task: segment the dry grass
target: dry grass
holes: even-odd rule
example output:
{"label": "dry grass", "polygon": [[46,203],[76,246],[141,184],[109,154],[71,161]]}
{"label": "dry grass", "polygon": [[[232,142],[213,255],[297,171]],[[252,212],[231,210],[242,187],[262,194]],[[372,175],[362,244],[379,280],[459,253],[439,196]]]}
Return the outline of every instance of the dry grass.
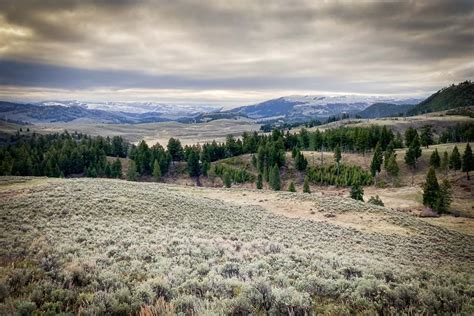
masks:
{"label": "dry grass", "polygon": [[[316,194],[258,192],[244,189],[210,189],[99,179],[48,179],[2,178],[0,208],[0,294],[0,314],[10,314],[14,311],[95,314],[153,313],[160,310],[173,310],[177,313],[198,314],[263,313],[278,314],[429,313],[469,314],[473,311],[472,301],[473,237],[436,226],[409,215],[343,198]],[[373,225],[364,230],[363,221],[375,221]],[[399,231],[384,231],[383,227],[399,227]],[[320,218],[326,214],[334,217]]]}

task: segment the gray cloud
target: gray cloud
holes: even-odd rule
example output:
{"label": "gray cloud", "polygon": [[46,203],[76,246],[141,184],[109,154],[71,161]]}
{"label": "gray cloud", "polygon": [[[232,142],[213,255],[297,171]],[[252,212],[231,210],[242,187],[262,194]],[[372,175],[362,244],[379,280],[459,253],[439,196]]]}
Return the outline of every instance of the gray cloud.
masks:
{"label": "gray cloud", "polygon": [[216,0],[196,1],[186,0],[164,1],[97,1],[85,0],[43,1],[4,1],[0,3],[0,73],[0,84],[5,86],[36,87],[71,89],[109,88],[114,89],[140,88],[149,89],[231,89],[237,91],[253,90],[292,91],[321,91],[375,93],[427,93],[451,82],[472,79],[474,44],[474,5],[472,1],[382,1],[378,2],[314,1],[220,1]]}

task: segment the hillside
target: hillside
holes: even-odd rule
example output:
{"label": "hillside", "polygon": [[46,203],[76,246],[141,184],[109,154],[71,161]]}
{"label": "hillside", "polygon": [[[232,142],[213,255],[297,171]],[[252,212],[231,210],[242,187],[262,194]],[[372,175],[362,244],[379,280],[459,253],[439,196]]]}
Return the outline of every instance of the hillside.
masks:
{"label": "hillside", "polygon": [[[405,312],[436,314],[449,313],[469,313],[473,308],[468,289],[473,286],[472,271],[474,237],[436,227],[409,215],[343,198],[293,193],[270,193],[257,197],[252,190],[232,190],[234,198],[224,189],[214,190],[115,180],[91,179],[0,178],[1,242],[1,291],[0,314],[12,314],[13,310],[94,314],[115,313],[130,314],[141,310],[179,312],[194,314],[254,314],[319,313],[332,314],[364,312],[368,313]],[[306,205],[308,212],[294,217],[291,205]],[[274,207],[258,205],[258,199]]]}
{"label": "hillside", "polygon": [[412,104],[399,104],[379,103],[375,103],[370,106],[362,111],[358,113],[358,116],[365,118],[376,118],[396,116],[402,116],[410,110],[416,106]]}
{"label": "hillside", "polygon": [[408,112],[411,115],[423,113],[441,111],[461,107],[471,106],[474,105],[474,83],[470,81],[466,81],[461,83],[444,88],[433,94],[414,108]]}

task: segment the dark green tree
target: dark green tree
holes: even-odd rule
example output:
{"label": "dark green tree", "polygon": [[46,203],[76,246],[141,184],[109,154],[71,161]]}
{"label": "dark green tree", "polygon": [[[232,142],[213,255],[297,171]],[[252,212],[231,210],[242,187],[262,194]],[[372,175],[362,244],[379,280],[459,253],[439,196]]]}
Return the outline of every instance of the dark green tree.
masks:
{"label": "dark green tree", "polygon": [[412,168],[412,186],[414,182],[414,172],[416,169],[418,158],[421,157],[422,151],[419,143],[419,139],[417,135],[413,140],[406,152],[405,157],[405,162],[408,166]]}
{"label": "dark green tree", "polygon": [[263,178],[261,173],[259,173],[257,177],[256,184],[256,188],[260,190],[263,189]]}
{"label": "dark green tree", "polygon": [[296,154],[295,159],[295,166],[297,170],[302,171],[306,170],[308,163],[307,159],[304,156],[299,150]]}
{"label": "dark green tree", "polygon": [[338,164],[339,164],[342,157],[340,145],[338,144],[337,144],[334,151],[334,159],[337,165]]}
{"label": "dark green tree", "polygon": [[372,176],[375,178],[377,173],[381,171],[381,167],[383,162],[383,154],[380,142],[378,142],[375,148],[373,156],[370,167]]}
{"label": "dark green tree", "polygon": [[440,167],[441,163],[441,159],[440,157],[437,149],[435,149],[431,155],[430,158],[430,165],[436,169]]}
{"label": "dark green tree", "polygon": [[281,188],[280,171],[277,164],[275,164],[272,168],[270,174],[270,179],[269,183],[272,189],[276,191],[279,191]]}
{"label": "dark green tree", "polygon": [[436,208],[439,213],[448,213],[450,205],[452,201],[452,191],[451,186],[448,180],[444,179],[440,186],[439,191],[439,195],[437,203]]}
{"label": "dark green tree", "polygon": [[168,153],[171,155],[172,161],[182,161],[184,158],[184,152],[181,143],[178,139],[170,138],[167,145]]}
{"label": "dark green tree", "polygon": [[364,201],[363,197],[364,193],[363,187],[357,182],[352,185],[350,193],[350,197],[355,200],[357,200]]}
{"label": "dark green tree", "polygon": [[427,148],[434,143],[433,139],[433,135],[432,126],[430,125],[426,125],[422,127],[420,137],[420,143],[421,145],[426,147]]}
{"label": "dark green tree", "polygon": [[398,164],[396,160],[396,155],[393,151],[392,153],[387,159],[385,167],[386,170],[388,175],[392,178],[392,184],[395,185],[395,181],[399,174],[399,168]]}
{"label": "dark green tree", "polygon": [[155,159],[153,165],[153,169],[152,173],[154,178],[157,182],[161,180],[161,168],[159,163],[157,159]]}
{"label": "dark green tree", "polygon": [[418,133],[416,129],[412,127],[409,127],[405,132],[405,143],[408,148],[416,137],[417,139],[418,137]]}
{"label": "dark green tree", "polygon": [[138,174],[136,165],[134,161],[132,160],[131,160],[128,167],[127,174],[127,180],[132,181],[136,181],[137,179]]}
{"label": "dark green tree", "polygon": [[436,208],[439,202],[439,193],[440,189],[436,176],[435,169],[431,166],[426,177],[426,181],[423,186],[423,203],[424,205],[433,209],[437,209]]}
{"label": "dark green tree", "polygon": [[462,159],[462,171],[467,173],[467,180],[470,180],[470,177],[469,172],[473,170],[474,170],[474,161],[472,151],[470,146],[469,143],[466,146]]}
{"label": "dark green tree", "polygon": [[453,149],[453,150],[450,157],[449,164],[450,169],[457,170],[461,169],[462,165],[462,162],[460,154],[458,149],[456,145]]}
{"label": "dark green tree", "polygon": [[309,179],[307,175],[304,179],[303,189],[303,193],[311,193],[309,183]]}
{"label": "dark green tree", "polygon": [[197,178],[200,176],[201,172],[201,167],[199,161],[199,155],[196,149],[192,149],[189,154],[188,157],[187,162],[187,166],[188,172],[190,177]]}

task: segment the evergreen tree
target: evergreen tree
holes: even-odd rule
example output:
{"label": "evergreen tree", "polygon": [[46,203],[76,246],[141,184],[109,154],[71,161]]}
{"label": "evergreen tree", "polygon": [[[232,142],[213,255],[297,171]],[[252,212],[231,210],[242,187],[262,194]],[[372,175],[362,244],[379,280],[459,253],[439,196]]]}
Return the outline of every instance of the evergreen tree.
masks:
{"label": "evergreen tree", "polygon": [[378,142],[375,148],[373,156],[370,167],[372,176],[375,178],[376,174],[381,171],[381,167],[383,160],[383,155],[381,146],[380,142]]}
{"label": "evergreen tree", "polygon": [[392,179],[392,184],[395,184],[395,179],[398,177],[399,173],[399,168],[398,164],[396,160],[396,155],[393,151],[392,153],[387,159],[385,168],[387,172],[387,173]]}
{"label": "evergreen tree", "polygon": [[296,154],[295,159],[295,166],[297,170],[302,171],[306,170],[308,163],[307,159],[304,156],[299,150]]}
{"label": "evergreen tree", "polygon": [[433,209],[436,209],[439,199],[439,190],[440,190],[438,182],[436,176],[435,169],[431,166],[426,177],[426,181],[423,187],[423,203],[424,205]]}
{"label": "evergreen tree", "polygon": [[443,157],[442,157],[440,166],[441,170],[444,174],[446,177],[447,175],[449,164],[449,159],[447,151],[446,150],[443,154]]}
{"label": "evergreen tree", "polygon": [[311,193],[309,183],[309,179],[307,175],[304,179],[303,189],[303,193]]}
{"label": "evergreen tree", "polygon": [[417,130],[412,127],[409,127],[405,132],[405,143],[407,147],[409,147],[415,138],[418,138],[418,134]]}
{"label": "evergreen tree", "polygon": [[257,177],[256,184],[256,188],[260,190],[263,189],[263,179],[262,174],[259,173]]}
{"label": "evergreen tree", "polygon": [[449,164],[450,169],[457,170],[461,169],[462,165],[461,157],[457,147],[456,145],[453,149],[453,150],[450,157]]}
{"label": "evergreen tree", "polygon": [[474,170],[474,161],[472,151],[470,146],[469,143],[466,146],[462,159],[462,171],[467,173],[467,179],[470,180],[470,177],[469,172],[473,170]]}
{"label": "evergreen tree", "polygon": [[107,178],[111,178],[112,177],[112,173],[111,166],[109,162],[107,162],[104,172],[104,173]]}
{"label": "evergreen tree", "polygon": [[224,185],[226,188],[230,188],[232,184],[232,178],[230,173],[227,169],[226,171],[224,171],[223,177],[223,181]]}
{"label": "evergreen tree", "polygon": [[441,163],[441,159],[440,157],[437,149],[435,149],[431,155],[430,158],[430,165],[436,169],[440,167]]}
{"label": "evergreen tree", "polygon": [[297,147],[295,147],[297,146],[293,147],[292,152],[292,158],[295,159],[297,154],[299,153],[299,151]]}
{"label": "evergreen tree", "polygon": [[201,174],[206,177],[208,176],[208,172],[210,169],[211,165],[209,161],[205,160],[201,165]]}
{"label": "evergreen tree", "polygon": [[292,180],[288,188],[289,193],[290,192],[296,192],[295,186],[293,181]]}
{"label": "evergreen tree", "polygon": [[134,161],[132,159],[129,164],[129,166],[127,172],[127,179],[130,181],[136,181],[137,179],[138,174],[136,165]]}
{"label": "evergreen tree", "polygon": [[434,143],[433,138],[432,126],[430,125],[426,125],[422,127],[422,128],[420,136],[420,143],[421,145],[426,147],[427,148]]}
{"label": "evergreen tree", "polygon": [[269,183],[273,190],[278,191],[281,189],[280,172],[277,164],[275,164],[272,168],[270,174],[270,179]]}
{"label": "evergreen tree", "polygon": [[120,178],[122,175],[122,167],[120,159],[116,158],[116,159],[112,165],[111,170],[111,176],[114,178]]}
{"label": "evergreen tree", "polygon": [[385,150],[383,158],[383,165],[385,169],[387,168],[388,160],[391,155],[395,153],[394,149],[395,147],[393,146],[395,146],[393,141],[391,141],[388,145],[386,149]]}
{"label": "evergreen tree", "polygon": [[446,179],[445,178],[440,186],[439,193],[439,195],[436,207],[438,212],[441,213],[446,213],[449,211],[449,207],[452,201],[452,191],[451,186],[448,180]]}
{"label": "evergreen tree", "polygon": [[159,163],[157,159],[155,159],[153,165],[153,169],[152,173],[154,178],[156,182],[160,181],[161,177],[161,168]]}
{"label": "evergreen tree", "polygon": [[168,153],[171,155],[172,161],[182,161],[184,158],[184,152],[181,143],[178,139],[170,138],[167,145]]}
{"label": "evergreen tree", "polygon": [[190,177],[194,177],[197,178],[199,177],[201,172],[201,168],[199,162],[199,156],[196,150],[192,149],[188,155],[187,164],[188,174],[189,172]]}
{"label": "evergreen tree", "polygon": [[412,168],[412,186],[414,182],[414,171],[416,168],[417,161],[420,156],[421,158],[422,151],[419,143],[419,139],[417,135],[416,135],[413,140],[405,154],[405,162],[408,166]]}
{"label": "evergreen tree", "polygon": [[364,191],[362,186],[357,182],[352,185],[350,193],[350,197],[355,200],[365,201],[363,199]]}

